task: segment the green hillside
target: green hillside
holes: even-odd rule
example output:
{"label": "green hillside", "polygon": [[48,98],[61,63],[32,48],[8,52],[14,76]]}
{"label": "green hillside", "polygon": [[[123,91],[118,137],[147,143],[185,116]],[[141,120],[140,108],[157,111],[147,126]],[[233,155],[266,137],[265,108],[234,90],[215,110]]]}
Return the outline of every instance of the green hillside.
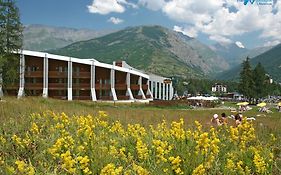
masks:
{"label": "green hillside", "polygon": [[[281,44],[278,45],[264,53],[260,55],[250,59],[252,66],[255,66],[260,62],[270,76],[272,76],[274,80],[281,82]],[[241,65],[240,65],[233,68],[218,75],[218,78],[223,79],[233,80],[237,80],[239,78],[239,74],[241,70]]]}
{"label": "green hillside", "polygon": [[[197,41],[197,45],[194,44],[194,39],[187,37],[186,39],[178,33],[162,27],[160,26],[143,26],[139,27],[132,27],[98,38],[86,41],[77,42],[63,48],[49,51],[56,54],[71,56],[81,58],[94,58],[99,61],[112,64],[113,61],[119,60],[123,60],[133,67],[153,73],[165,76],[198,77],[203,77],[222,69],[213,68],[218,66],[216,59],[219,59],[214,52],[206,46]],[[210,54],[207,52],[212,52],[212,58],[205,56]]]}

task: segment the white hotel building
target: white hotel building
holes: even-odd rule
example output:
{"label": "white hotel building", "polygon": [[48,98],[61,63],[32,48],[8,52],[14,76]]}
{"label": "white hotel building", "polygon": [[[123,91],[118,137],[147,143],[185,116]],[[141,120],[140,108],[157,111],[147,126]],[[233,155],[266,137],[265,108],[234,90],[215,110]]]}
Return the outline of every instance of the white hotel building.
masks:
{"label": "white hotel building", "polygon": [[104,101],[150,101],[154,99],[165,100],[171,100],[174,92],[171,79],[155,75],[150,75],[131,67],[123,61],[117,62],[113,62],[113,65],[102,63],[94,59],[82,59],[70,57],[51,54],[43,52],[39,52],[24,50],[18,53],[20,60],[20,79],[19,84],[16,84],[5,86],[3,90],[0,84],[0,97],[3,93],[6,95],[17,95],[18,97],[29,96],[39,96],[69,100],[81,100]]}

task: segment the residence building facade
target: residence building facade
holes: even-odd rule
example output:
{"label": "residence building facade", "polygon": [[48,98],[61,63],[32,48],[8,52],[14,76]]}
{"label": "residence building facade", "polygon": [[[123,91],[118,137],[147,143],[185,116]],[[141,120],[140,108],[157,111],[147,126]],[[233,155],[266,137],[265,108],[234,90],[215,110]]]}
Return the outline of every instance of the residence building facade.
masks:
{"label": "residence building facade", "polygon": [[123,61],[119,62],[113,62],[113,65],[102,63],[94,59],[82,59],[57,55],[41,52],[23,50],[18,54],[20,59],[20,79],[19,84],[11,85],[4,88],[4,94],[13,95],[17,95],[19,98],[25,96],[39,96],[70,100],[81,100],[104,101],[150,101],[154,99],[169,100],[173,98],[173,88],[172,83],[169,79],[162,77],[153,75],[149,75],[130,66]]}

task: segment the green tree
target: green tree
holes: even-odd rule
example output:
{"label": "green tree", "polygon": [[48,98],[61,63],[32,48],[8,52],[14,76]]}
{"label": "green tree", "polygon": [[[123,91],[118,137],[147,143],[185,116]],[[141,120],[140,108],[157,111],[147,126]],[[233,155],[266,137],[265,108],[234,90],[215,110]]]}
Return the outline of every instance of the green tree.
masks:
{"label": "green tree", "polygon": [[266,73],[264,67],[260,64],[262,63],[258,63],[254,70],[253,71],[254,90],[254,97],[257,99],[264,97],[268,94],[268,86],[269,82],[267,80]]}
{"label": "green tree", "polygon": [[242,71],[240,73],[240,79],[238,87],[239,92],[241,93],[251,101],[254,96],[254,88],[253,73],[249,60],[248,56],[244,62],[243,60],[242,67]]}
{"label": "green tree", "polygon": [[23,27],[20,21],[19,9],[17,7],[14,0],[0,0],[0,76],[3,75],[0,79],[3,78],[3,82],[0,82],[1,84],[6,85],[16,83],[18,79],[18,67],[19,61],[18,57],[15,56],[14,52],[17,51],[22,48],[22,36]]}

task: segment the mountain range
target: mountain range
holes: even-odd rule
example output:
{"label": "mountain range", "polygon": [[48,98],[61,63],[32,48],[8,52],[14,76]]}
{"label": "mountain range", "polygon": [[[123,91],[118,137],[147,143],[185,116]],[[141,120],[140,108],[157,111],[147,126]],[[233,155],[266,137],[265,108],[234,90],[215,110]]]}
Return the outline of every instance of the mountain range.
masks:
{"label": "mountain range", "polygon": [[24,26],[23,37],[24,35],[23,44],[23,48],[29,50],[42,51],[59,48],[66,46],[75,42],[94,38],[98,37],[103,36],[113,31],[110,30],[106,31],[98,31],[86,29],[75,29],[63,27],[57,27],[42,25],[34,24],[32,25],[26,25]]}
{"label": "mountain range", "polygon": [[[102,37],[85,41],[77,42],[63,48],[50,51],[51,53],[83,58],[94,58],[100,61],[108,63],[118,60],[125,60],[127,63],[136,68],[164,76],[198,77],[210,77],[209,74],[214,74],[226,69],[227,63],[207,46],[192,38],[160,26],[141,26],[137,27],[130,27]],[[222,64],[217,64],[219,62]]]}
{"label": "mountain range", "polygon": [[[260,62],[265,69],[268,74],[276,81],[281,82],[281,44],[278,45],[263,53],[255,57],[251,58],[250,57],[250,61],[252,68],[254,67]],[[238,80],[240,71],[242,67],[240,63],[239,65],[235,66],[229,70],[217,75],[217,78],[221,79],[232,80]]]}
{"label": "mountain range", "polygon": [[247,57],[253,58],[271,49],[272,47],[273,46],[261,47],[260,47],[252,49],[248,49],[243,46],[239,45],[239,43],[235,42],[237,43],[232,42],[234,43],[225,44],[219,43],[214,44],[209,47],[214,51],[221,57],[225,59],[229,65],[230,68],[234,67],[242,63],[243,60]]}
{"label": "mountain range", "polygon": [[82,58],[94,58],[99,61],[111,64],[113,61],[124,60],[132,66],[138,69],[168,77],[177,76],[188,78],[212,78],[237,80],[240,70],[242,62],[247,56],[251,58],[251,62],[253,66],[259,62],[263,64],[267,72],[276,79],[280,81],[279,75],[281,75],[280,67],[281,61],[279,54],[281,47],[263,47],[252,49],[246,49],[243,45],[235,43],[226,44],[218,43],[208,46],[200,42],[196,39],[160,26],[145,26],[129,27],[119,31],[99,31],[83,29],[76,29],[38,25],[26,25],[24,31],[24,49],[39,51],[46,51],[57,54]]}

